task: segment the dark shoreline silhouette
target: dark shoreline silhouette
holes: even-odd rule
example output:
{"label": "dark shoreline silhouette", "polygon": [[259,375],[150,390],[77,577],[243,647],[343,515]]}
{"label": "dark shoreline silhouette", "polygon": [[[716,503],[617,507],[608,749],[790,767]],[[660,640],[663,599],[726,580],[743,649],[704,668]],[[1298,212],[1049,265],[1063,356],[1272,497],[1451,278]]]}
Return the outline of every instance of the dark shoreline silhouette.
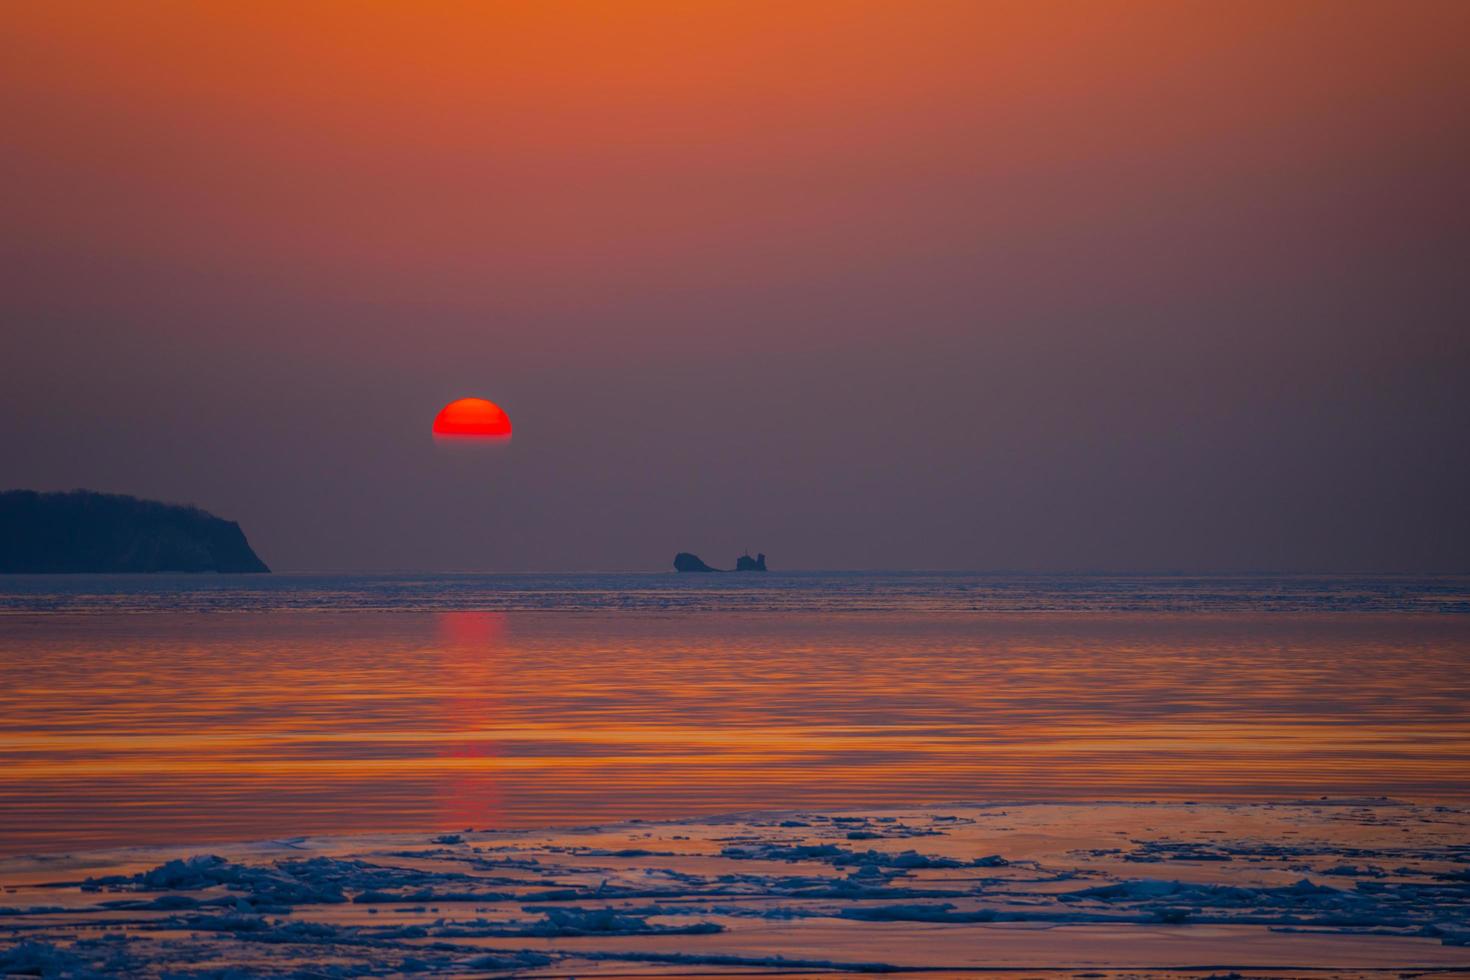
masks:
{"label": "dark shoreline silhouette", "polygon": [[266,573],[270,570],[252,550],[238,524],[194,507],[84,490],[57,493],[13,490],[0,492],[0,574],[197,572]]}
{"label": "dark shoreline silhouette", "polygon": [[[676,571],[683,572],[707,573],[724,572],[731,570],[713,568],[693,553],[681,552],[674,557],[674,567]],[[735,572],[756,571],[763,572],[767,571],[764,553],[759,553],[754,559],[747,553],[737,558]]]}

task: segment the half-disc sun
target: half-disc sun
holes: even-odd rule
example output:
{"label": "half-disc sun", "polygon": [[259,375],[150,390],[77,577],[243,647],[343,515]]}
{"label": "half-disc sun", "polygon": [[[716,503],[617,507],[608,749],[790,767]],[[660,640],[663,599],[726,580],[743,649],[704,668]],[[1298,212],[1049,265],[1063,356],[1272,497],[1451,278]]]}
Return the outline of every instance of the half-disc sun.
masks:
{"label": "half-disc sun", "polygon": [[498,405],[485,399],[469,397],[459,399],[448,404],[440,411],[434,420],[432,429],[435,439],[495,440],[499,441],[510,440],[512,433],[512,425],[508,416]]}

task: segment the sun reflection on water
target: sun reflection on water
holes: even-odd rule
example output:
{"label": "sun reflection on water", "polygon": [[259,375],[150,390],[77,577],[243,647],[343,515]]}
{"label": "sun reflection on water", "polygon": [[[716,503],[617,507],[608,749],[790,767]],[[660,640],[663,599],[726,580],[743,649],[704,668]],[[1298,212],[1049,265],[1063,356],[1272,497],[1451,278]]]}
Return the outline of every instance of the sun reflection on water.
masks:
{"label": "sun reflection on water", "polygon": [[1275,614],[883,614],[421,613],[317,612],[9,616],[0,646],[6,679],[0,701],[0,851],[363,830],[522,826],[729,810],[955,799],[1214,799],[1388,794],[1425,799],[1470,799],[1470,724],[1463,709],[1470,686],[1470,621],[1463,617]]}

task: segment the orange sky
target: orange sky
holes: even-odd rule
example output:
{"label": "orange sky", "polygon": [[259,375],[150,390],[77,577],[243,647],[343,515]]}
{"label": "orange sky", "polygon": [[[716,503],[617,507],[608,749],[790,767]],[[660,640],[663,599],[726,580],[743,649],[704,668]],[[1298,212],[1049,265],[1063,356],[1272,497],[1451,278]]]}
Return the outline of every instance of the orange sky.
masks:
{"label": "orange sky", "polygon": [[[420,4],[12,3],[0,10],[0,119],[7,141],[0,224],[12,336],[4,349],[35,383],[0,406],[27,417],[58,381],[58,357],[85,390],[49,422],[17,432],[5,484],[82,484],[192,498],[248,519],[287,548],[286,565],[333,562],[332,542],[296,536],[285,511],[232,478],[162,468],[159,446],[195,437],[180,407],[228,390],[239,410],[206,409],[258,454],[235,452],[291,494],[328,492],[307,476],[332,425],[381,428],[469,394],[500,400],[526,431],[586,430],[588,413],[616,404],[641,442],[606,448],[615,457],[678,459],[702,469],[726,459],[814,496],[798,510],[746,507],[730,521],[792,538],[835,488],[877,482],[875,493],[798,549],[821,564],[837,539],[937,504],[952,526],[970,492],[912,494],[867,471],[856,436],[833,428],[867,411],[844,392],[907,408],[867,436],[914,447],[902,468],[962,489],[994,471],[953,468],[953,459],[1004,460],[1015,482],[990,507],[1035,499],[1034,481],[1111,485],[1103,513],[1140,496],[1118,473],[1162,473],[1160,461],[1286,414],[1306,427],[1288,445],[1236,447],[1274,475],[1299,456],[1296,442],[1330,446],[1329,471],[1446,420],[1446,404],[1403,406],[1466,358],[1458,269],[1464,256],[1468,6],[1463,3],[842,2]],[[1287,555],[1218,552],[1239,534],[1171,556],[1162,543],[1174,530],[1137,528],[1152,544],[1127,564],[1399,562],[1322,553],[1320,544],[1386,501],[1377,489]],[[637,394],[673,376],[734,402],[752,386],[769,388],[770,411],[695,412],[685,427]],[[1138,432],[1132,452],[1047,415],[1057,407],[1131,432],[1203,390],[1193,414],[1226,431]],[[1325,435],[1291,401],[1304,383],[1317,403],[1355,385],[1389,400],[1365,415],[1392,419],[1378,436],[1345,408]],[[614,497],[646,498],[649,486],[600,458],[587,473],[559,463],[529,481],[608,480]],[[948,564],[962,556],[898,547],[934,529],[909,527],[862,561]],[[1308,508],[1341,474],[1243,512],[1241,524]],[[288,417],[322,425],[310,440],[267,459]],[[435,551],[348,556],[348,564],[467,560]],[[57,455],[53,448],[107,415],[106,443]],[[1004,420],[1016,444],[976,443],[973,419]],[[1134,404],[1110,409],[1090,371],[1134,392]],[[1204,459],[1172,496],[1221,483]],[[1047,561],[1089,565],[1105,555],[1097,543]],[[417,467],[406,449],[388,448],[374,467]],[[686,529],[722,519],[719,505],[681,516]],[[389,496],[353,519],[374,522],[404,501]],[[627,524],[642,541],[666,506]],[[251,403],[266,371],[276,402]],[[687,457],[695,440],[714,444],[711,459]],[[1057,521],[1038,511],[1028,540]]]}
{"label": "orange sky", "polygon": [[1340,182],[1336,168],[1377,168],[1463,111],[1460,87],[1426,88],[1426,80],[1464,81],[1465,5],[1414,3],[1412,20],[1386,4],[796,3],[608,4],[27,4],[5,10],[4,75],[12,158],[31,190],[9,216],[54,249],[122,250],[140,260],[233,266],[253,286],[313,286],[474,303],[505,289],[502,273],[524,287],[610,290],[681,280],[719,284],[751,271],[803,282],[908,258],[913,250],[972,246],[1000,226],[1019,250],[1042,250],[1050,237],[1159,207],[1161,193],[1183,208],[1202,172],[1227,172],[1233,191],[1272,194],[1301,181]]}

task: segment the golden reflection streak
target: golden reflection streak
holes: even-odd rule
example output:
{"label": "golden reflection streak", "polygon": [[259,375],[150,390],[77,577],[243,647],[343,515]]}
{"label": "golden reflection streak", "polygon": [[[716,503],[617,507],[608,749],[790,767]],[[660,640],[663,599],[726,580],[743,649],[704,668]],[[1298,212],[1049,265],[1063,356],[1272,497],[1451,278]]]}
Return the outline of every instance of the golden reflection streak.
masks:
{"label": "golden reflection streak", "polygon": [[1343,793],[1465,800],[1470,759],[1470,624],[1457,617],[1042,615],[528,615],[450,620],[409,613],[11,617],[0,647],[7,680],[0,703],[0,849],[24,848],[26,841],[109,842],[368,828],[530,824],[607,815],[676,816],[699,811],[949,798],[1259,798]]}

